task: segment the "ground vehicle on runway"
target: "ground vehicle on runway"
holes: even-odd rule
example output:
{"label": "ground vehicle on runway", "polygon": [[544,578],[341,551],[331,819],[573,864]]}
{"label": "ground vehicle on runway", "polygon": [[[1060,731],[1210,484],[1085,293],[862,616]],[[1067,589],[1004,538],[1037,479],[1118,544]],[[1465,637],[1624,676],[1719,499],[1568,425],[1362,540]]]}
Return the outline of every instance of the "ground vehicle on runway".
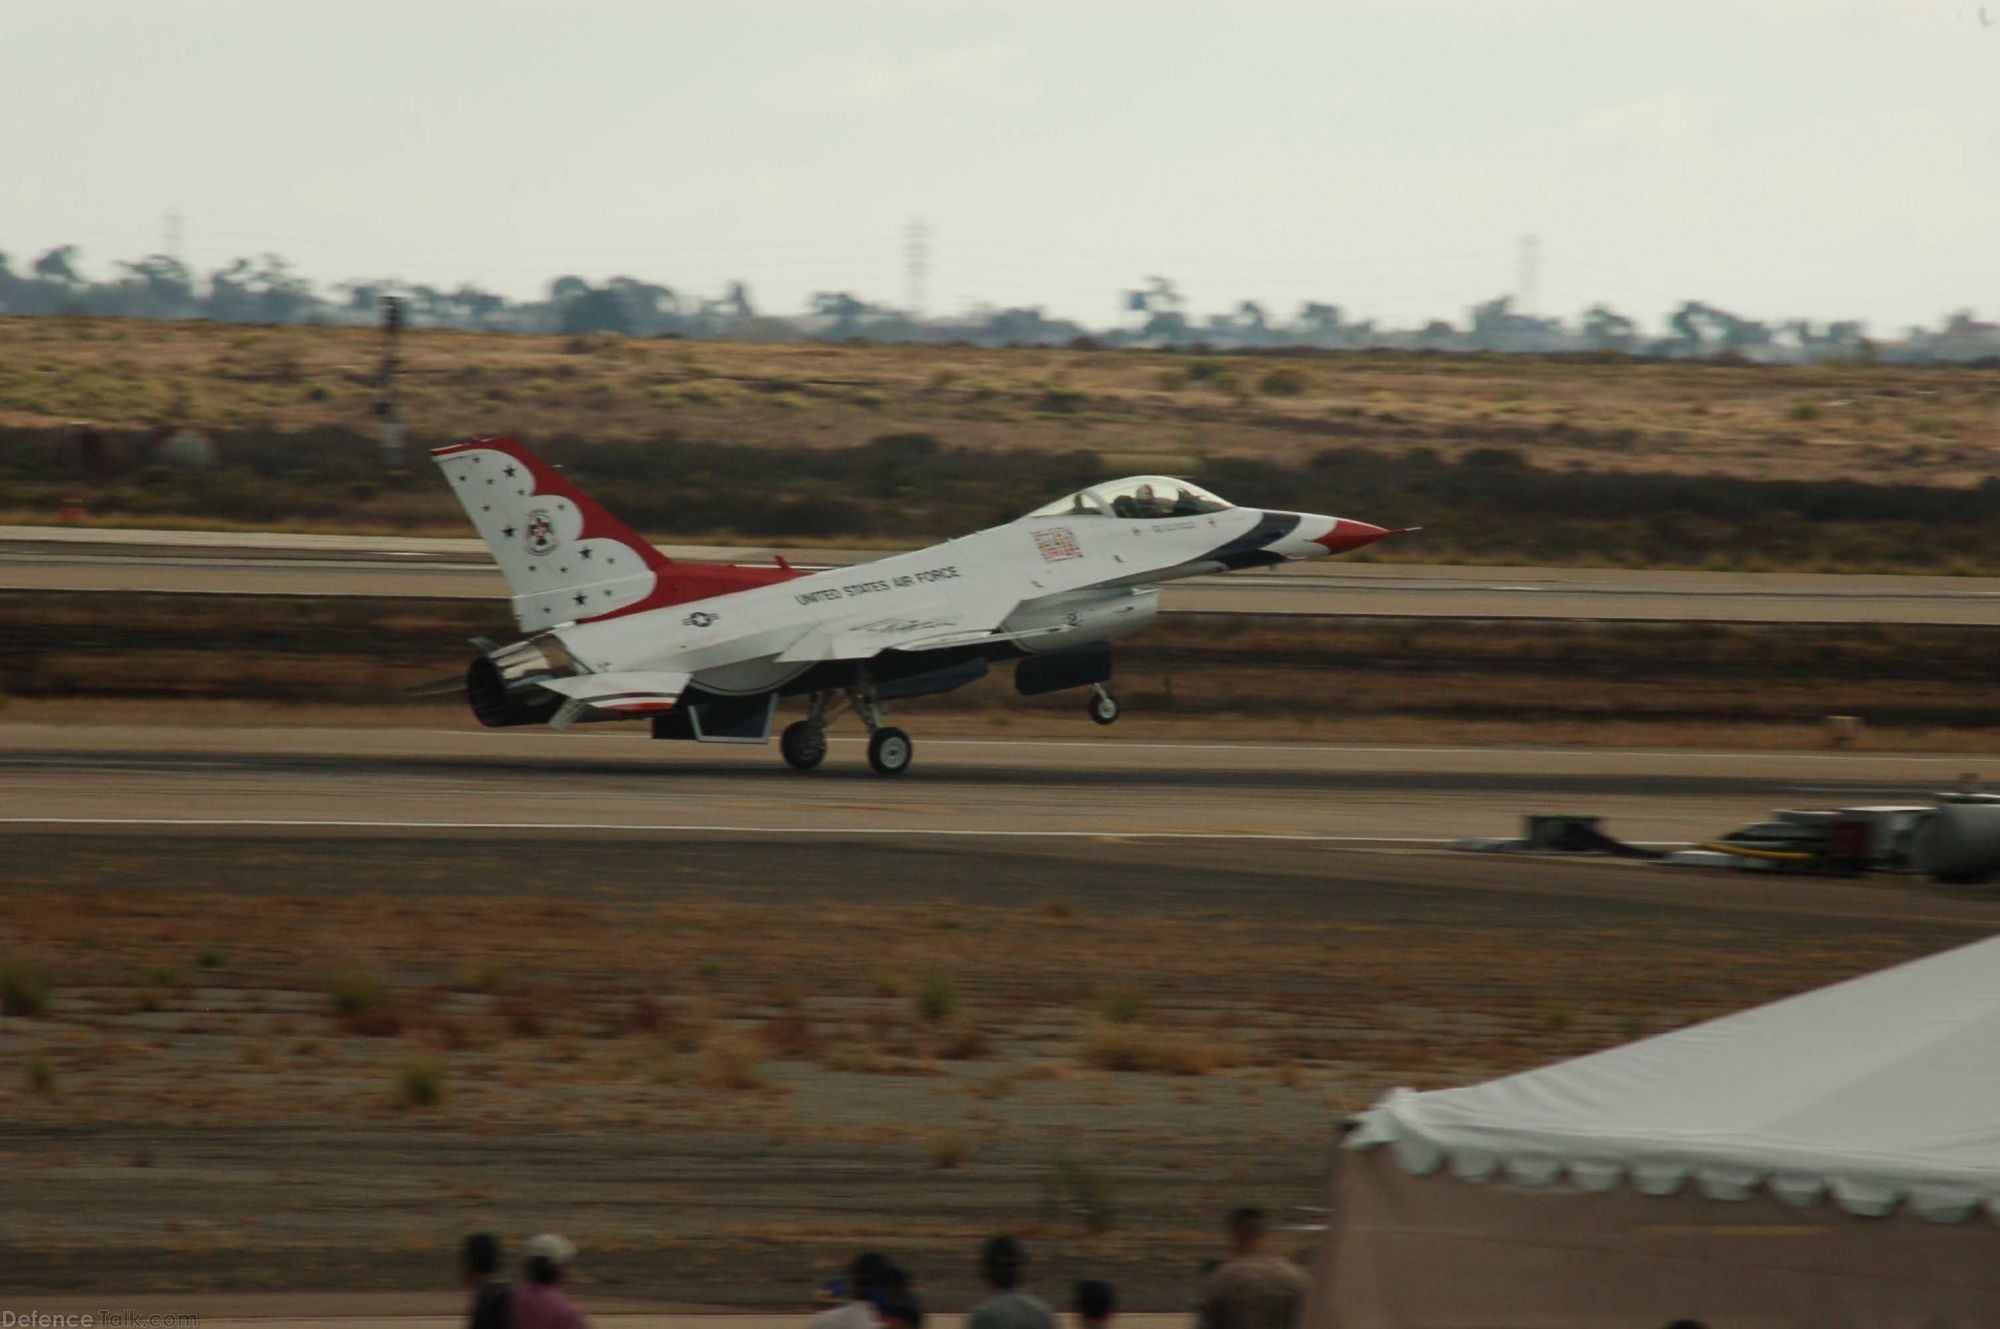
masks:
{"label": "ground vehicle on runway", "polygon": [[983,677],[992,663],[1016,661],[1015,688],[1023,695],[1089,688],[1089,715],[1101,725],[1118,719],[1109,642],[1153,621],[1161,581],[1350,552],[1395,532],[1349,519],[1232,506],[1188,481],[1141,476],[1088,487],[1007,524],[860,566],[805,572],[780,560],[770,567],[672,562],[522,445],[505,437],[439,447],[432,453],[514,591],[512,609],[527,637],[503,646],[489,644],[469,668],[465,689],[476,718],[491,727],[650,717],[655,738],[713,742],[766,742],[782,695],[806,695],[809,715],[782,731],[780,752],[795,769],[812,769],[824,761],[827,725],[850,707],[870,731],[869,761],[880,774],[900,774],[912,759],[910,736],[884,722],[883,702],[952,690]]}

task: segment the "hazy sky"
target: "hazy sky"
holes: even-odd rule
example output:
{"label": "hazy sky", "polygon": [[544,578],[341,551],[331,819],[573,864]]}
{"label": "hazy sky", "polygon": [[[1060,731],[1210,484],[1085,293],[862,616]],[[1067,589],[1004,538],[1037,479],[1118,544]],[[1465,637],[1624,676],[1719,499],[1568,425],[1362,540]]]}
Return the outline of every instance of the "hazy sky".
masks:
{"label": "hazy sky", "polygon": [[1882,332],[1969,304],[2000,315],[2000,0],[1842,0],[1312,0],[1305,3],[903,0],[527,3],[523,0],[0,0],[0,247],[19,261],[60,240],[80,243],[88,271],[162,247],[165,213],[184,216],[187,256],[199,266],[271,248],[316,280],[382,275],[531,294],[552,274],[631,274],[706,294],[741,276],[764,308],[789,310],[818,288],[901,302],[905,229],[918,216],[931,228],[930,309],[1030,302],[1099,324],[1119,316],[1117,292],[1155,271],[1175,277],[1203,313],[1252,296],[1286,311],[1314,298],[1403,324],[1515,288],[1520,236],[1541,237],[1540,309],[1569,315],[1599,298],[1650,319],[1688,296],[1757,316],[1864,316]]}

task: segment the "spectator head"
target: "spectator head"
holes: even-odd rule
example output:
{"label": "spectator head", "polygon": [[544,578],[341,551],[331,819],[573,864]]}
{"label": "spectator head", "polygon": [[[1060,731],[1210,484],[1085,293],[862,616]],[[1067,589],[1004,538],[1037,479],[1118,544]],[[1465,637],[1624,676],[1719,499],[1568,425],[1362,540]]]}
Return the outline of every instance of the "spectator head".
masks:
{"label": "spectator head", "polygon": [[1072,1300],[1073,1309],[1081,1324],[1090,1329],[1108,1325],[1116,1309],[1114,1288],[1109,1282],[1098,1279],[1086,1279],[1075,1282]]}
{"label": "spectator head", "polygon": [[877,1313],[886,1329],[921,1329],[924,1316],[920,1300],[905,1286],[898,1286],[887,1290],[877,1303]]}
{"label": "spectator head", "polygon": [[522,1247],[526,1276],[533,1284],[552,1285],[560,1282],[576,1253],[574,1245],[562,1237],[551,1232],[531,1237]]}
{"label": "spectator head", "polygon": [[1254,1253],[1262,1248],[1268,1232],[1266,1215],[1262,1210],[1254,1207],[1243,1207],[1232,1211],[1228,1217],[1226,1226],[1234,1249],[1239,1255]]}
{"label": "spectator head", "polygon": [[876,1252],[865,1252],[856,1256],[849,1263],[846,1274],[848,1297],[858,1301],[869,1301],[887,1284],[893,1267],[885,1256]]}
{"label": "spectator head", "polygon": [[1020,1284],[1027,1262],[1027,1253],[1020,1243],[1011,1236],[1002,1235],[989,1239],[982,1248],[980,1264],[982,1275],[991,1286],[1002,1291],[1011,1291]]}
{"label": "spectator head", "polygon": [[463,1279],[470,1284],[483,1283],[497,1274],[501,1263],[501,1250],[499,1240],[491,1233],[481,1232],[468,1236],[461,1252],[461,1271]]}

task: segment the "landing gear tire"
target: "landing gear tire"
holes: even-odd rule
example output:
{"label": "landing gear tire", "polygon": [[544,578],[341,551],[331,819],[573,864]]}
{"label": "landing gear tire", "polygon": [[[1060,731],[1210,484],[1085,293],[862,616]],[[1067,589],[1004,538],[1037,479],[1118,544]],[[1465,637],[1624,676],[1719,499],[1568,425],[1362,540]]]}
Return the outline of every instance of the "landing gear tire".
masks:
{"label": "landing gear tire", "polygon": [[913,753],[911,740],[903,730],[893,727],[883,727],[874,731],[869,742],[868,757],[871,767],[879,774],[887,776],[899,775],[906,771],[911,761]]}
{"label": "landing gear tire", "polygon": [[1107,726],[1117,722],[1122,712],[1122,707],[1115,697],[1107,692],[1099,692],[1092,695],[1087,704],[1090,717],[1097,724]]}
{"label": "landing gear tire", "polygon": [[780,737],[780,750],[785,762],[796,770],[807,771],[818,767],[827,755],[828,746],[824,729],[807,721],[797,721],[786,727]]}

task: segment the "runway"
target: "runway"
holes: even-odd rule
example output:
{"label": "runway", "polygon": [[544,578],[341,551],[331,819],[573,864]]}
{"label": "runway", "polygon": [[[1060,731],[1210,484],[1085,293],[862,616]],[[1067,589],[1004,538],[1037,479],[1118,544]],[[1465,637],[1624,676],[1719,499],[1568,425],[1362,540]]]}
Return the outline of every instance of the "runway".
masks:
{"label": "runway", "polygon": [[[302,1299],[176,1301],[217,1321],[441,1323],[442,1307],[392,1292],[434,1285],[447,1238],[477,1220],[509,1233],[554,1229],[581,1238],[592,1313],[638,1329],[667,1298],[784,1305],[858,1240],[889,1232],[944,1305],[964,1304],[974,1234],[1031,1210],[1054,1139],[1113,1170],[1127,1212],[1146,1215],[1147,1239],[1113,1254],[1049,1237],[1044,1277],[1110,1276],[1145,1310],[1185,1305],[1217,1215],[1247,1193],[1289,1217],[1324,1202],[1318,1166],[1334,1115],[1398,1085],[1475,1078],[1609,1044],[1989,935],[2000,923],[1994,892],[1889,875],[1850,880],[1682,870],[1623,860],[1452,853],[1449,837],[1510,832],[1524,811],[1596,813],[1628,839],[1679,842],[1759,818],[1772,806],[1907,801],[2000,759],[1913,753],[1723,752],[1126,739],[1115,730],[1059,739],[916,732],[917,764],[900,780],[873,776],[851,731],[811,775],[784,769],[773,750],[658,743],[628,731],[58,725],[0,720],[0,900],[17,935],[37,937],[59,977],[57,1018],[38,1028],[64,1096],[15,1095],[0,1202],[55,1247],[0,1244],[0,1256],[76,1296],[17,1302],[58,1310],[144,1270],[163,1287],[292,1287]],[[1149,1022],[1230,1054],[1211,1074],[1171,1075],[1097,1069],[1079,1053],[1104,984],[1147,994]],[[721,1089],[683,1079],[703,1054],[662,1048],[696,1014],[739,1032],[809,1028],[813,1047],[766,1059],[759,1089]],[[900,980],[948,974],[990,1046],[963,1059],[918,1057],[931,1033]],[[341,1024],[316,986],[350,956],[381,977],[410,1024],[394,1038]],[[400,1058],[449,1037],[450,1093],[423,1118],[385,1099]],[[922,1162],[935,1122],[965,1122],[978,1147],[965,1167]],[[216,1239],[161,1248],[150,1216],[163,1211]],[[652,992],[677,1016],[641,1027],[634,994]],[[311,1295],[328,1288],[382,1290],[374,1302]]]}
{"label": "runway", "polygon": [[1816,806],[1917,800],[2000,758],[1819,752],[1727,753],[1218,742],[1138,742],[1109,737],[1007,739],[916,735],[917,763],[905,778],[884,780],[867,770],[859,735],[837,735],[827,766],[808,775],[783,768],[774,747],[657,743],[627,728],[557,734],[541,730],[122,728],[17,724],[0,726],[0,825],[45,831],[388,836],[485,835],[603,839],[751,836],[821,840],[1037,842],[1128,840],[1321,852],[1340,847],[1431,850],[1460,835],[1509,833],[1526,811],[1600,814],[1615,832],[1640,841],[1686,843],[1756,818],[1776,804]]}
{"label": "runway", "polygon": [[[1852,576],[1370,564],[1335,561],[1191,580],[1167,587],[1162,603],[1167,612],[1747,622],[1870,622],[1975,625],[2000,625],[2000,579],[1927,576]],[[156,531],[0,526],[0,589],[504,600],[508,590],[478,540]],[[665,546],[668,556],[691,561],[769,561],[776,552],[801,566],[862,562],[888,551]]]}

